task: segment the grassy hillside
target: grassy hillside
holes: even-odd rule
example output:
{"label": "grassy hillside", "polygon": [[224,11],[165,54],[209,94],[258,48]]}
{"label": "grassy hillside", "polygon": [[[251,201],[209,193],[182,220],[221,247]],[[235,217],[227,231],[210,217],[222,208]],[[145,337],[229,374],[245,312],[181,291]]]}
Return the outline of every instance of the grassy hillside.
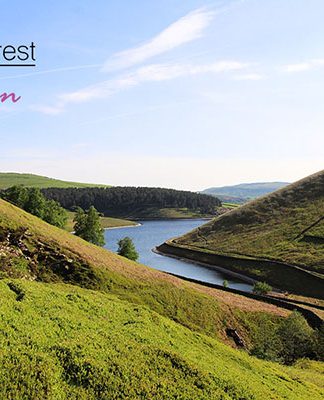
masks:
{"label": "grassy hillside", "polygon": [[23,185],[28,187],[49,188],[55,187],[56,188],[68,188],[73,187],[77,188],[92,187],[106,187],[109,185],[91,184],[75,182],[71,182],[59,180],[37,175],[32,174],[12,173],[0,173],[0,189],[5,189],[11,186],[16,185]]}
{"label": "grassy hillside", "polygon": [[[200,251],[229,256],[249,258],[259,260],[264,259],[277,260],[281,262],[293,264],[318,275],[324,274],[324,244],[322,240],[323,235],[324,197],[324,171],[320,172],[288,186],[274,193],[251,202],[217,218],[204,226],[176,239],[174,243]],[[284,270],[279,268],[275,271],[267,268],[257,268],[242,268],[241,272],[246,272],[258,279],[278,278],[276,283],[280,286],[280,280],[284,279],[283,274],[288,272],[292,278],[295,270],[291,268]],[[311,234],[319,236],[319,240],[309,240]]]}
{"label": "grassy hillside", "polygon": [[286,367],[254,358],[241,351],[234,350],[214,339],[194,332],[144,307],[120,300],[116,296],[66,285],[7,280],[1,280],[0,285],[1,300],[0,307],[1,350],[0,355],[0,398],[5,399],[69,399],[207,399],[289,399],[294,400],[321,399],[324,394],[322,376],[324,370],[322,363],[305,361],[294,367]]}
{"label": "grassy hillside", "polygon": [[261,302],[257,302],[234,295],[190,284],[168,275],[128,260],[113,253],[93,245],[60,229],[50,225],[0,199],[0,248],[2,260],[1,273],[2,277],[20,278],[50,282],[63,282],[75,284],[90,289],[96,289],[115,294],[124,299],[148,306],[154,310],[190,328],[224,339],[224,332],[227,326],[238,326],[248,342],[253,341],[253,334],[265,316],[276,321],[277,317],[287,315],[287,311]]}
{"label": "grassy hillside", "polygon": [[237,329],[249,350],[263,327],[275,327],[289,313],[280,308],[237,295],[192,284],[129,261],[48,224],[5,202],[0,199],[0,268],[1,272],[0,291],[1,295],[0,310],[0,357],[3,368],[0,369],[0,398],[13,399],[141,399],[281,399],[320,399],[323,393],[320,377],[323,368],[321,363],[307,362],[298,367],[286,367],[257,359],[227,345],[236,346],[225,334],[226,327]]}
{"label": "grassy hillside", "polygon": [[247,183],[230,186],[218,187],[214,187],[206,189],[201,193],[212,195],[218,197],[221,201],[225,202],[242,203],[247,201],[264,195],[275,191],[289,184],[285,182],[262,182],[258,183]]}

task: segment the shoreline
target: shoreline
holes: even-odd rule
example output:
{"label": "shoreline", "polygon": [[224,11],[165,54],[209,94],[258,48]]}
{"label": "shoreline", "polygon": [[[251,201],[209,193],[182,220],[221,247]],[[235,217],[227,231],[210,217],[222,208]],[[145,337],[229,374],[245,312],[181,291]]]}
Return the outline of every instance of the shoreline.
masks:
{"label": "shoreline", "polygon": [[151,250],[155,253],[163,256],[172,258],[186,262],[190,264],[196,264],[207,268],[211,270],[215,270],[220,272],[231,277],[236,278],[245,283],[252,284],[252,285],[257,281],[254,279],[246,276],[229,270],[225,268],[214,265],[208,264],[201,261],[201,262],[197,261],[187,258],[165,253],[157,249],[157,247],[155,247]]}
{"label": "shoreline", "polygon": [[246,281],[247,278],[259,281],[265,278],[253,275],[250,271],[254,268],[260,268],[267,272],[272,271],[276,268],[278,272],[280,268],[284,268],[283,272],[290,278],[292,273],[294,279],[288,279],[282,281],[279,274],[267,277],[267,282],[279,292],[288,292],[307,297],[313,297],[323,300],[324,297],[321,284],[324,282],[320,277],[296,266],[277,261],[239,257],[199,251],[199,249],[191,248],[172,243],[174,239],[171,239],[158,246],[158,250],[164,255],[170,255],[175,256],[193,261],[206,263],[210,267],[215,270],[223,268],[228,272],[243,275],[239,279]]}
{"label": "shoreline", "polygon": [[[199,218],[201,217],[196,217],[192,218],[152,218],[154,219],[150,218],[147,219],[143,218],[139,219],[138,221],[147,222],[154,221],[152,222],[159,221],[189,221],[200,220],[209,221],[213,219],[214,218],[205,217]],[[110,227],[104,228],[104,230],[115,229],[127,228],[134,227],[138,227],[143,225],[143,224],[139,222],[133,225],[126,225],[122,226]],[[134,222],[135,221],[137,221],[135,218]]]}
{"label": "shoreline", "polygon": [[121,226],[111,227],[104,228],[104,230],[120,229],[125,228],[135,228],[143,225],[140,223],[136,223],[138,224],[130,225],[125,225]]}

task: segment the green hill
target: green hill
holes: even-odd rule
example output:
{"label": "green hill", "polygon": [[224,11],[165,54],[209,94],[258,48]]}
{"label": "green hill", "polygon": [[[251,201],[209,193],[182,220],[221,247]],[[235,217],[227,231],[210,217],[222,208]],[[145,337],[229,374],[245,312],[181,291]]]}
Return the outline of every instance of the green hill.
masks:
{"label": "green hill", "polygon": [[237,295],[192,284],[127,260],[48,224],[5,202],[0,200],[0,292],[0,341],[1,345],[0,398],[7,399],[230,399],[321,399],[323,395],[322,381],[323,365],[318,362],[300,362],[297,366],[287,367],[271,362],[262,361],[234,348],[235,344],[225,335],[226,328],[236,328],[250,349],[263,327],[273,329],[290,313],[277,307]]}
{"label": "green hill", "polygon": [[[229,347],[210,337],[196,333],[144,307],[120,300],[116,296],[83,289],[70,285],[7,281],[0,281],[1,302],[0,307],[1,350],[0,397],[4,399],[121,399],[287,399],[295,400],[321,399],[324,393],[322,382],[323,364],[316,362],[302,362],[294,367],[285,367],[274,363],[262,361]],[[24,297],[19,300],[15,291],[22,293]]]}
{"label": "green hill", "polygon": [[18,185],[23,185],[28,187],[49,188],[69,188],[100,187],[107,187],[110,185],[91,184],[75,182],[71,182],[59,180],[42,176],[32,174],[18,173],[0,173],[0,189],[5,189],[11,186]]}
{"label": "green hill", "polygon": [[[323,292],[324,284],[323,278],[324,272],[324,232],[323,227],[324,205],[324,171],[315,174],[266,196],[251,202],[215,219],[207,224],[183,236],[172,241],[173,245],[198,251],[202,253],[238,258],[237,262],[233,261],[232,269],[260,280],[266,280],[278,287],[302,293],[312,290],[317,293]],[[227,266],[231,267],[231,262],[227,262]],[[247,262],[240,261],[243,257]],[[266,263],[264,260],[275,261]],[[281,265],[283,263],[292,265]]]}
{"label": "green hill", "polygon": [[202,193],[212,195],[218,197],[221,201],[239,203],[243,203],[247,201],[267,194],[277,190],[288,185],[288,182],[262,182],[258,183],[247,183],[230,186],[208,188],[201,192]]}

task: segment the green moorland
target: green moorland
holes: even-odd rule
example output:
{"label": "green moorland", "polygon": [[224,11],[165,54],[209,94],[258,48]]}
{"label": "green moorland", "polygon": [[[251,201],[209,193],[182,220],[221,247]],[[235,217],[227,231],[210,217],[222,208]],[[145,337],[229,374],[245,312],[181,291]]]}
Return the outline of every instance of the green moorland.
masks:
{"label": "green moorland", "polygon": [[[136,226],[137,224],[136,222],[128,220],[115,218],[107,217],[100,217],[101,226],[105,229],[110,228],[114,228],[130,226]],[[73,230],[74,223],[73,221],[75,213],[73,212],[67,211],[68,215],[68,219],[66,223],[65,228],[67,231],[72,232]]]}
{"label": "green moorland", "polygon": [[68,188],[73,187],[77,188],[92,187],[108,187],[108,185],[92,184],[73,182],[64,181],[46,177],[32,174],[18,173],[4,173],[0,172],[0,189],[5,189],[12,186],[17,185],[21,185],[29,187],[48,188],[53,188],[51,187],[60,188]]}
{"label": "green moorland", "polygon": [[[319,276],[324,276],[324,243],[320,240],[309,240],[307,232],[324,238],[323,222],[324,210],[324,170],[320,172],[247,204],[217,218],[203,226],[173,241],[174,244],[204,252],[229,256],[250,258],[259,260],[268,259],[293,264]],[[242,267],[241,272],[246,273],[260,280],[266,280],[271,277],[279,287],[284,273],[287,280],[294,275],[294,268],[272,270],[268,268]]]}
{"label": "green moorland", "polygon": [[232,348],[227,344],[235,345],[225,336],[225,329],[230,327],[238,330],[249,350],[264,326],[274,330],[290,313],[277,307],[233,294],[196,285],[178,279],[125,259],[52,226],[0,199],[0,294],[0,343],[0,398],[7,399],[249,399],[321,399],[324,393],[322,380],[323,364],[315,361],[299,361],[297,365],[289,367],[249,356],[247,352]]}
{"label": "green moorland", "polygon": [[324,243],[324,215],[323,218],[311,226],[303,232],[302,236],[310,237],[315,237],[323,240]]}
{"label": "green moorland", "polygon": [[324,370],[322,363],[303,360],[293,367],[285,367],[276,363],[262,361],[248,355],[242,351],[235,350],[206,335],[196,333],[152,311],[148,308],[123,301],[110,294],[82,289],[71,285],[38,283],[3,279],[0,283],[1,300],[0,307],[1,350],[0,355],[0,398],[9,400],[24,399],[88,399],[238,399],[269,399],[314,400],[323,398],[324,392],[322,377]]}

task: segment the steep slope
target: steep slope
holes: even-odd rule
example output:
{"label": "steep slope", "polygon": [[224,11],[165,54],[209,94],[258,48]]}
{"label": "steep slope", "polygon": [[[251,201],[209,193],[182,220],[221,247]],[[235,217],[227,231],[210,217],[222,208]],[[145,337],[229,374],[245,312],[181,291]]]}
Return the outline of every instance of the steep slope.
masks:
{"label": "steep slope", "polygon": [[221,201],[231,201],[241,203],[251,199],[253,199],[275,191],[288,185],[290,183],[284,182],[262,182],[258,183],[245,183],[236,185],[219,187],[214,187],[203,190],[201,193],[208,194],[218,197]]}
{"label": "steep slope", "polygon": [[28,187],[49,188],[55,187],[56,188],[67,188],[100,187],[108,187],[108,185],[92,184],[75,182],[71,182],[59,180],[42,176],[32,174],[18,173],[0,173],[0,189],[5,189],[11,186],[16,185],[23,185]]}
{"label": "steep slope", "polygon": [[[235,269],[258,279],[268,280],[279,287],[294,290],[298,289],[302,292],[309,276],[316,287],[313,289],[323,293],[323,282],[320,278],[324,273],[323,217],[324,213],[324,171],[315,174],[266,196],[249,203],[215,219],[209,223],[183,236],[172,241],[172,244],[206,253],[237,258],[247,260],[232,263]],[[261,260],[270,260],[294,265],[300,268],[299,269],[274,263],[262,263]],[[312,231],[316,237],[314,240],[310,239]],[[249,265],[249,261],[257,260]],[[312,279],[316,274],[317,279]],[[303,276],[305,280],[299,278]]]}
{"label": "steep slope", "polygon": [[324,394],[322,378],[323,364],[316,362],[303,362],[294,367],[286,367],[254,358],[241,351],[235,350],[209,337],[194,332],[144,307],[119,300],[116,296],[83,289],[69,285],[1,280],[0,285],[1,302],[0,307],[0,363],[0,398],[9,400],[24,399],[74,400],[115,399],[226,399],[259,400],[263,399],[320,400]]}

